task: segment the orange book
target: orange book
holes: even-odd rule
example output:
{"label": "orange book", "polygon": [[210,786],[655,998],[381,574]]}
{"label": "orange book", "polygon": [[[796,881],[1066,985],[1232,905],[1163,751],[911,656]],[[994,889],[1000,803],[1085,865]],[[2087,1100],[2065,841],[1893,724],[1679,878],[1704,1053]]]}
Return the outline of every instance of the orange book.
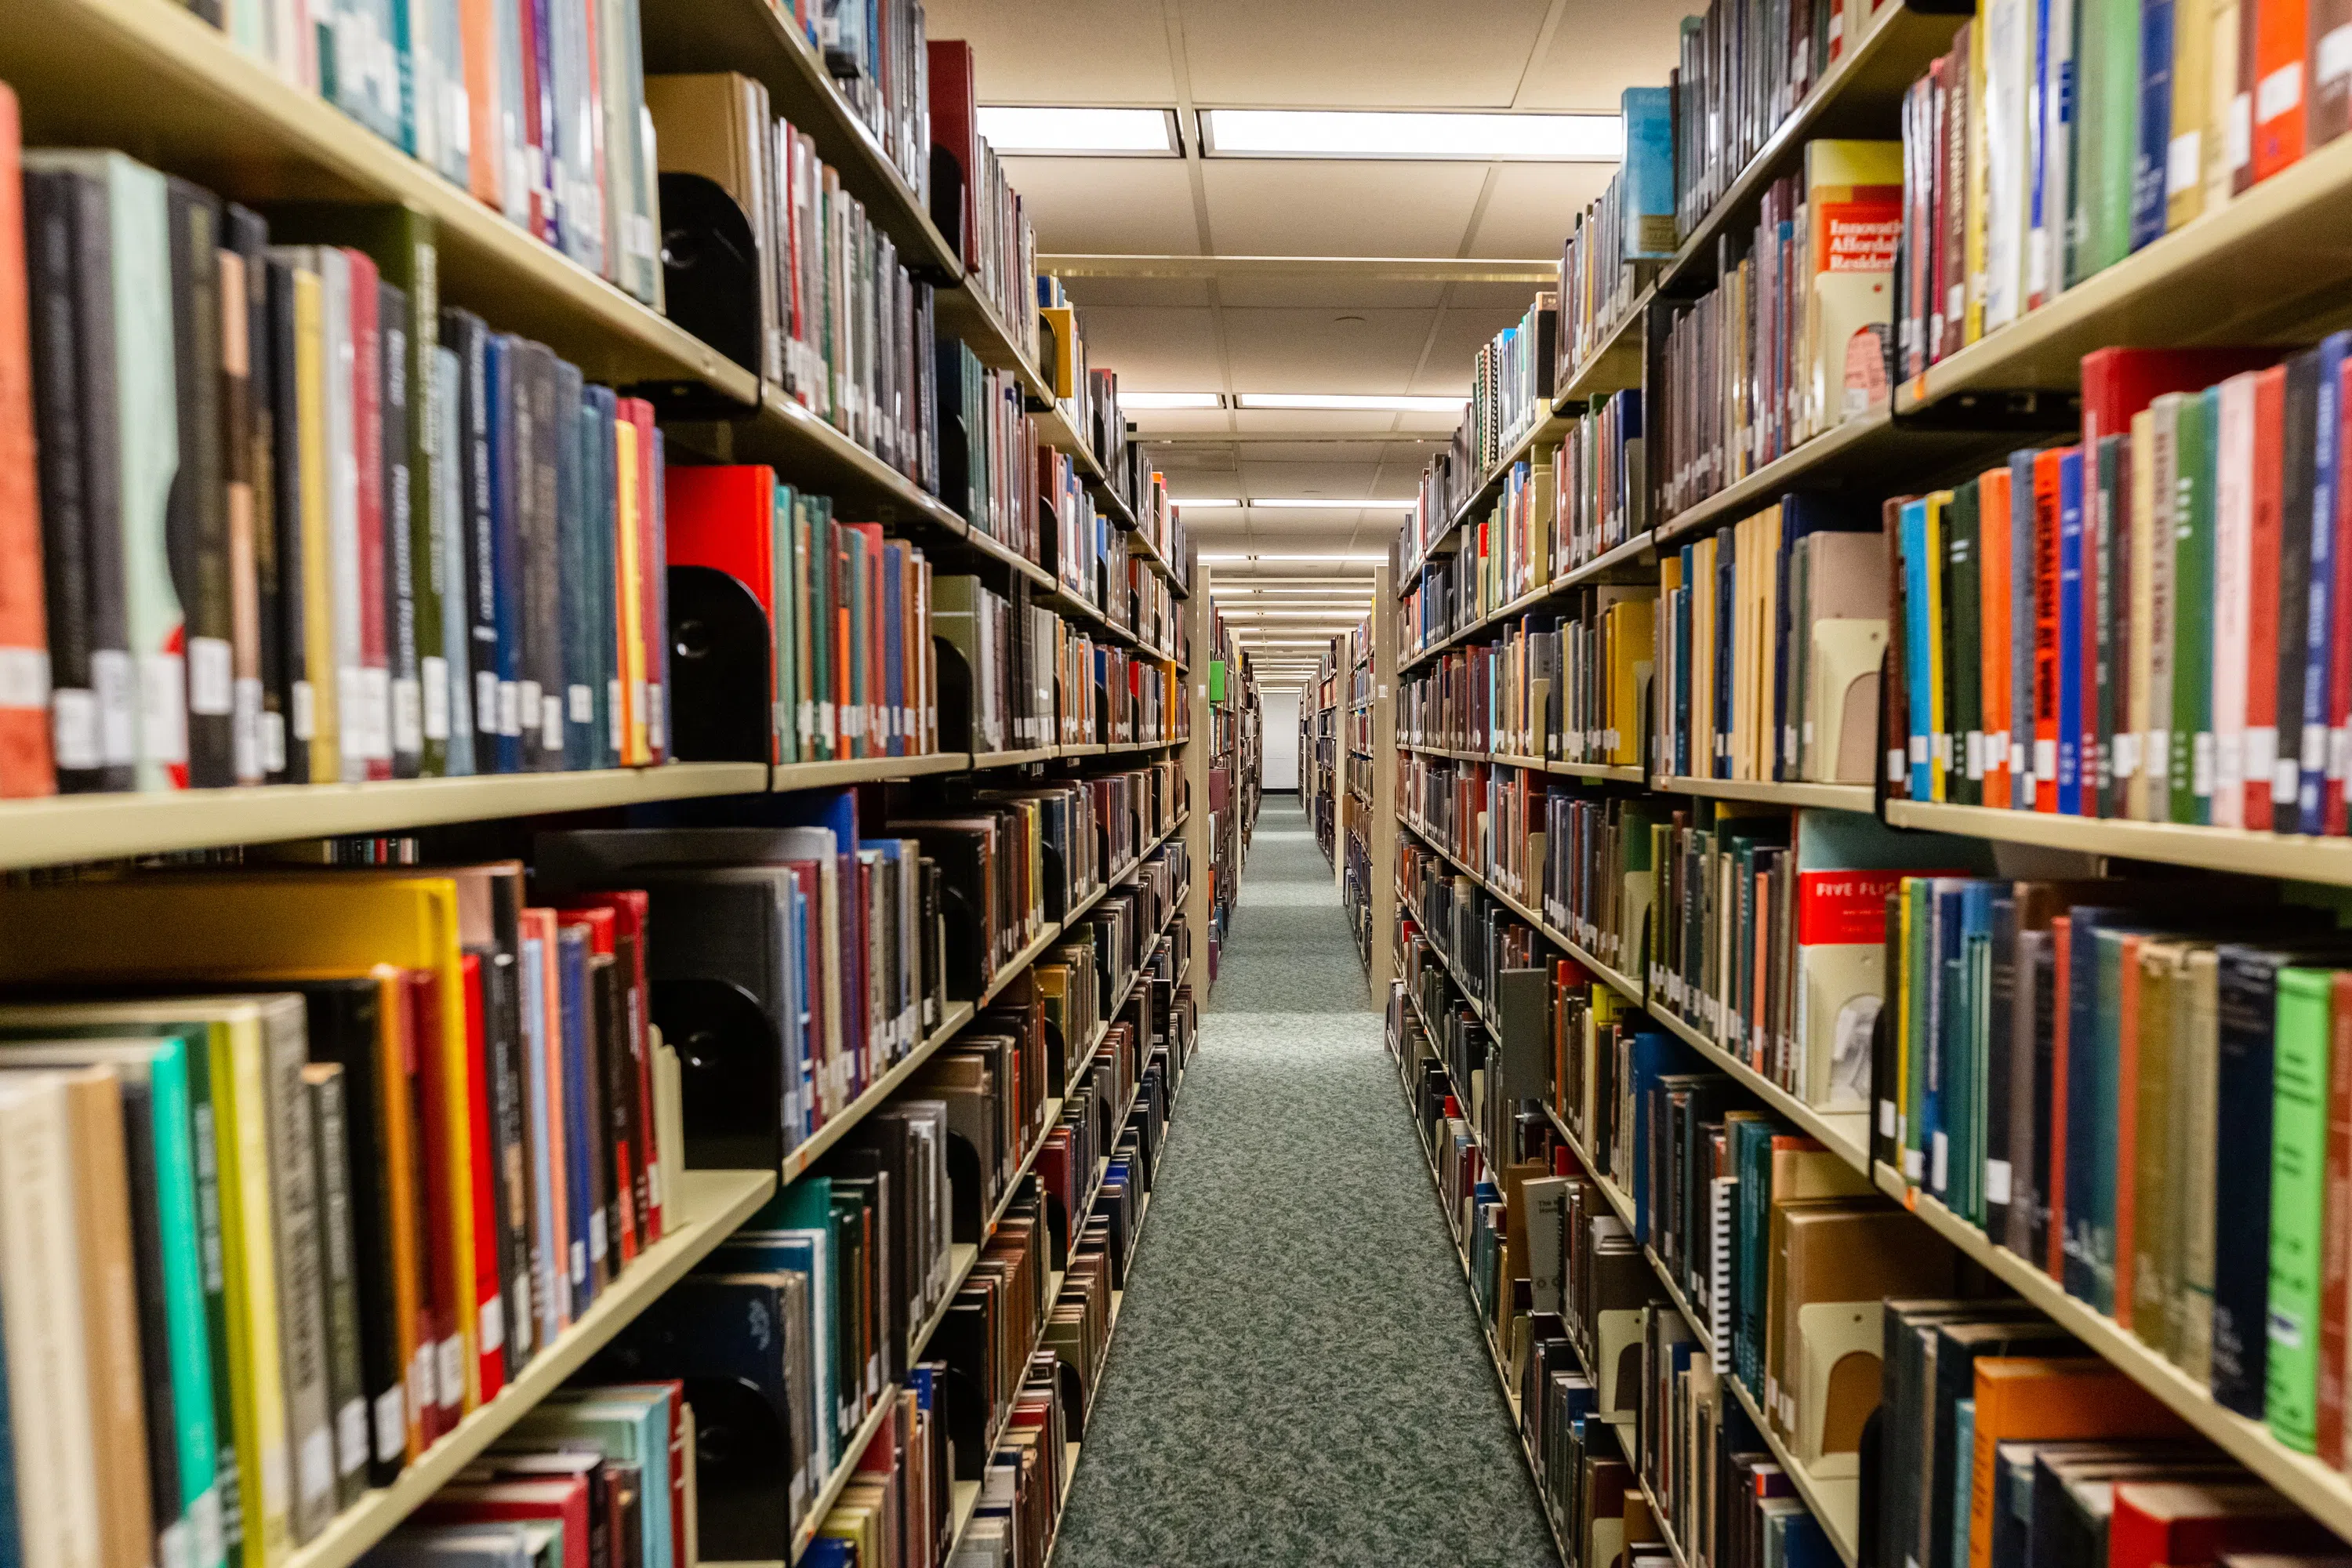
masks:
{"label": "orange book", "polygon": [[2006,467],[1985,471],[1979,480],[1979,555],[1980,582],[1982,729],[1987,742],[1982,798],[1990,805],[2010,806],[2012,777],[2009,744],[2011,729],[2011,607],[2009,588],[2011,569],[2011,475]]}
{"label": "orange book", "polygon": [[2308,95],[2307,0],[2242,0],[2255,16],[2252,171],[2257,184],[2299,160],[2304,153],[2306,130],[2305,101]]}
{"label": "orange book", "polygon": [[2120,1110],[2116,1123],[2115,1169],[2114,1252],[2118,1278],[2113,1295],[2112,1315],[2119,1327],[2132,1328],[2133,1292],[2128,1273],[2134,1254],[2137,1184],[2136,1180],[2141,976],[2140,952],[2146,939],[2135,933],[2122,936],[2119,972],[2117,1088],[2116,1104]]}
{"label": "orange book", "polygon": [[468,175],[472,195],[493,210],[503,210],[503,163],[508,143],[504,132],[496,0],[460,0],[459,24],[462,36],[468,140]]}
{"label": "orange book", "polygon": [[2273,784],[2277,748],[2278,690],[2275,679],[2263,677],[2277,668],[2277,616],[2267,608],[2278,603],[2283,501],[2284,366],[2273,366],[2257,373],[2254,400],[2254,448],[2251,489],[2252,497],[2250,592],[2253,611],[2249,619],[2248,668],[2251,672],[2246,702],[2242,825],[2247,830],[2269,832],[2273,827]]}
{"label": "orange book", "polygon": [[30,344],[18,113],[16,97],[0,83],[0,798],[55,794],[48,709],[48,647],[45,614],[40,522],[34,457]]}
{"label": "orange book", "polygon": [[2188,1436],[2189,1428],[2151,1394],[2104,1363],[2087,1358],[1986,1357],[1975,1363],[1975,1430],[1970,1488],[1970,1568],[1989,1568],[1993,1531],[1991,1518],[1998,1444],[2016,1440]]}

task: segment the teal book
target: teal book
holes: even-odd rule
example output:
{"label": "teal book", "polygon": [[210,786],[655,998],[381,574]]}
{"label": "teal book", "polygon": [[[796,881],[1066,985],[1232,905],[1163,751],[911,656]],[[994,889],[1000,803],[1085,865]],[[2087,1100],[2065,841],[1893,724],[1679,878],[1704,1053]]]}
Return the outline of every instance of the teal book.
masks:
{"label": "teal book", "polygon": [[1945,1115],[1950,1146],[1948,1203],[1957,1212],[1974,1222],[1981,1223],[1985,1104],[1984,1087],[1990,1013],[1991,908],[1995,897],[2007,890],[2007,884],[1979,881],[1968,883],[1960,902],[1958,996],[1952,1028]]}
{"label": "teal book", "polygon": [[2175,467],[2172,683],[2168,791],[2170,821],[2180,824],[2210,824],[2214,761],[2211,699],[2215,584],[2214,458],[2218,445],[2219,387],[2184,396],[2179,405],[2175,428]]}
{"label": "teal book", "polygon": [[779,482],[772,489],[770,510],[773,583],[772,595],[773,733],[780,763],[803,761],[803,727],[801,720],[799,639],[800,636],[799,571],[795,521],[796,495],[791,487]]}
{"label": "teal book", "polygon": [[[1973,1464],[1953,1465],[1951,1511],[1952,1522],[1951,1563],[1959,1564],[1970,1563]],[[1953,1408],[1954,1454],[1972,1456],[1975,1451],[1974,1399],[1958,1400]]]}
{"label": "teal book", "polygon": [[672,1486],[668,1482],[671,1461],[671,1406],[677,1394],[670,1384],[624,1384],[561,1388],[524,1415],[494,1451],[541,1451],[550,1447],[585,1444],[616,1464],[636,1468],[642,1479],[638,1492],[642,1514],[637,1563],[620,1562],[615,1568],[675,1568]]}
{"label": "teal book", "polygon": [[2283,1446],[2308,1455],[2316,1449],[2317,1385],[2321,1328],[2322,1253],[2329,1088],[2330,1004],[2336,972],[2291,966],[2278,972],[2273,1071],[2267,1343],[2263,1415],[2272,1434]]}
{"label": "teal book", "polygon": [[1676,223],[1671,89],[1639,86],[1622,90],[1621,102],[1625,150],[1619,177],[1622,260],[1631,261],[1671,259],[1681,238]]}

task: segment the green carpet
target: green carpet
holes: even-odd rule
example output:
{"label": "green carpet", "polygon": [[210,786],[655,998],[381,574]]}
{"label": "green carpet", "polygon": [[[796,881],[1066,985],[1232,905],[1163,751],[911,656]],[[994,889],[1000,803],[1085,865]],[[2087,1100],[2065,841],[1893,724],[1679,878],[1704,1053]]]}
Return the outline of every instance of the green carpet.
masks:
{"label": "green carpet", "polygon": [[1261,816],[1222,974],[1185,1083],[1056,1550],[1057,1568],[1240,1568],[1244,1564],[1528,1568],[1557,1562],[1399,1088],[1327,863],[1297,806],[1269,803]]}

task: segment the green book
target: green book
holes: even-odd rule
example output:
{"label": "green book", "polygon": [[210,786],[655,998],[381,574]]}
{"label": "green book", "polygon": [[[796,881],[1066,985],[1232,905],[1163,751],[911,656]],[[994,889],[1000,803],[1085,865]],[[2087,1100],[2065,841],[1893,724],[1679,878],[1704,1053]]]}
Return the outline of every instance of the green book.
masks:
{"label": "green book", "polygon": [[2315,1452],[2325,1180],[2329,1084],[2330,1000],[2334,971],[2290,966],[2278,973],[2274,1056],[2268,1331],[2264,1415],[2272,1433],[2283,1445],[2305,1454]]}
{"label": "green book", "polygon": [[2168,783],[2170,821],[2181,824],[2210,823],[2213,765],[2211,686],[2214,587],[2214,457],[2217,442],[2219,388],[2186,396],[2179,405],[2175,427],[2176,483],[2174,514],[2172,703]]}
{"label": "green book", "polygon": [[2140,89],[2141,0],[2077,0],[2077,83],[2073,190],[2075,206],[2069,226],[2066,283],[2070,288],[2124,258],[2129,251],[2133,169],[2137,149],[2137,116]]}
{"label": "green book", "polygon": [[772,569],[776,581],[772,601],[773,712],[771,724],[779,762],[792,763],[803,760],[800,694],[799,616],[794,517],[796,499],[792,487],[779,483],[772,488],[771,504]]}
{"label": "green book", "polygon": [[1951,773],[1948,797],[1957,805],[1983,805],[1983,753],[1981,671],[1981,603],[1979,485],[1973,479],[1955,488],[1945,510],[1945,535],[1949,568],[1947,610],[1950,647],[1948,658],[1947,726],[1951,736]]}
{"label": "green book", "polygon": [[1981,910],[1981,929],[1971,929],[1966,939],[1964,960],[1968,998],[1968,1031],[1957,1076],[1959,1103],[1950,1118],[1955,1132],[1953,1185],[1966,1216],[1982,1226],[1985,1196],[1983,1178],[1987,1112],[1987,1079],[1992,1016],[1991,997],[1992,936],[1990,924],[1993,893],[1989,889],[1970,894],[1971,907]]}

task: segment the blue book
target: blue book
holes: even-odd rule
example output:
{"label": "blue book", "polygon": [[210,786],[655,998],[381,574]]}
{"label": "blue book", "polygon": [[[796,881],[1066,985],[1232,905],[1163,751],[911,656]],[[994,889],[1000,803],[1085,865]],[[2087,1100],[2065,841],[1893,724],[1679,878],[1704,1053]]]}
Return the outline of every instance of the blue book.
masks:
{"label": "blue book", "polygon": [[1620,201],[1622,260],[1630,261],[1671,259],[1679,240],[1676,222],[1671,89],[1660,86],[1624,89],[1620,98],[1624,141]]}
{"label": "blue book", "polygon": [[485,342],[485,413],[489,448],[490,605],[495,626],[495,688],[486,689],[478,678],[477,702],[489,696],[488,718],[478,715],[478,729],[488,746],[478,749],[478,764],[483,772],[515,773],[524,769],[519,659],[520,591],[522,564],[519,529],[524,457],[518,450],[514,417],[518,391],[518,340],[508,334],[490,334]]}
{"label": "blue book", "polygon": [[2174,48],[2174,0],[2141,0],[2141,40],[2138,103],[2138,142],[2133,163],[2129,248],[2135,251],[2166,233],[2168,181],[2171,136],[2172,63]]}
{"label": "blue book", "polygon": [[2057,812],[2061,815],[2081,815],[2083,810],[2079,742],[2082,727],[2084,673],[2082,667],[2083,490],[2083,466],[2080,447],[2069,447],[2062,455],[2059,468],[2060,541]]}
{"label": "blue book", "polygon": [[617,595],[619,508],[616,439],[617,397],[609,387],[588,385],[583,393],[582,441],[585,472],[584,500],[588,516],[588,574],[582,595],[585,600],[586,655],[584,670],[593,713],[587,728],[584,767],[608,768],[620,766],[620,741],[615,727],[619,705],[619,620]]}
{"label": "blue book", "polygon": [[1941,1200],[1948,1194],[1949,1138],[1944,1117],[1955,1038],[1963,1010],[1961,963],[1965,882],[1958,879],[1937,879],[1930,894],[1930,959],[1936,968],[1927,999],[1928,1012],[1919,1142],[1927,1156],[1927,1187]]}
{"label": "blue book", "polygon": [[2339,425],[2342,409],[2341,375],[2352,333],[2338,331],[2323,340],[2316,349],[2318,374],[2310,532],[2310,562],[2302,707],[2301,752],[2297,795],[2303,832],[2319,833],[2324,820],[2323,797],[2326,773],[2333,606],[2333,549],[2342,457]]}
{"label": "blue book", "polygon": [[1678,1037],[1646,1030],[1634,1036],[1631,1052],[1632,1100],[1634,1106],[1633,1193],[1637,1240],[1646,1245],[1650,1241],[1648,1173],[1650,1167],[1648,1100],[1661,1078],[1675,1073],[1703,1070],[1701,1058]]}
{"label": "blue book", "polygon": [[763,1221],[776,1207],[772,1204],[712,1254],[713,1271],[752,1271],[796,1273],[807,1278],[812,1335],[810,1357],[814,1377],[818,1449],[808,1458],[812,1489],[821,1485],[835,1465],[856,1420],[845,1417],[845,1397],[853,1398],[856,1391],[844,1388],[839,1374],[839,1316],[835,1282],[839,1277],[830,1215],[830,1181],[803,1177],[778,1195],[801,1191],[804,1200],[822,1196],[825,1208],[808,1225],[767,1226]]}
{"label": "blue book", "polygon": [[589,1011],[593,1005],[588,984],[589,938],[584,925],[558,929],[558,973],[565,1150],[568,1234],[566,1254],[574,1318],[586,1310],[595,1297],[595,1271],[590,1264],[604,1254],[600,1205],[595,1203],[590,1149],[597,1131],[592,1125],[588,1056]]}
{"label": "blue book", "polygon": [[1730,630],[1738,623],[1734,609],[1737,603],[1737,537],[1734,528],[1727,526],[1718,531],[1716,567],[1715,602],[1717,616],[1717,632],[1713,651],[1715,672],[1713,679],[1714,745],[1706,773],[1709,777],[1729,778],[1731,769],[1730,745],[1736,682],[1734,655],[1737,639]]}
{"label": "blue book", "polygon": [[591,514],[593,472],[586,439],[584,383],[577,368],[563,361],[555,367],[554,397],[557,510],[555,540],[561,581],[562,747],[565,770],[584,770],[594,766],[595,715],[592,666],[593,596],[587,585],[593,578]]}
{"label": "blue book", "polygon": [[2100,993],[2099,932],[2138,930],[2139,911],[2122,908],[2082,906],[2071,908],[2067,984],[2068,1020],[2065,1045],[2067,1135],[2063,1152],[2065,1176],[2063,1223],[2063,1284],[2069,1294],[2090,1303],[2096,1295],[2092,1264],[2096,1251],[2095,1232],[2103,1218],[2112,1245],[2113,1174],[2111,1159],[2114,1139],[2099,1135],[2100,1127],[2113,1127],[2117,1075],[2112,1049],[2117,998],[2112,987],[2104,1005]]}
{"label": "blue book", "polygon": [[1899,630],[1905,640],[1906,668],[1912,673],[1906,683],[1908,708],[1907,751],[1911,798],[1924,802],[1934,799],[1931,754],[1933,721],[1931,668],[1933,639],[1941,634],[1929,621],[1929,574],[1938,564],[1929,561],[1927,536],[1927,503],[1922,499],[1904,502],[1899,517],[1906,625]]}

